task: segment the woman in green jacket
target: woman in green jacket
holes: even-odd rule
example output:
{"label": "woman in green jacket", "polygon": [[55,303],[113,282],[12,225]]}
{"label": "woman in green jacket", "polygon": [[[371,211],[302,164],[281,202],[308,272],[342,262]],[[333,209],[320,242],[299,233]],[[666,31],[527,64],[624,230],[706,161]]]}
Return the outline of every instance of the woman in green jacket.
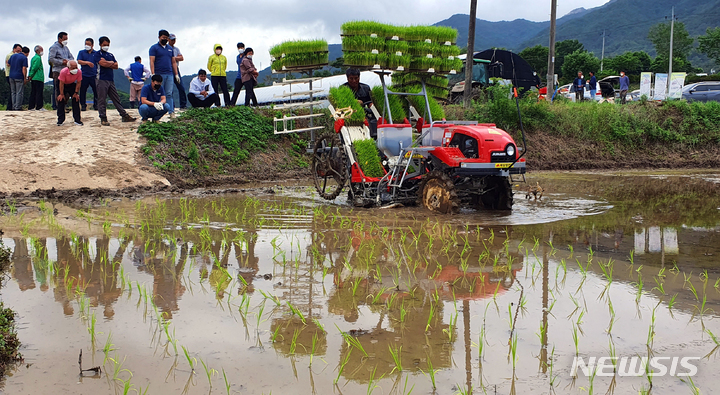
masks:
{"label": "woman in green jacket", "polygon": [[221,44],[215,44],[214,49],[214,54],[209,57],[207,66],[208,71],[211,75],[211,83],[215,92],[219,95],[221,89],[223,93],[224,104],[226,105],[230,103],[230,97],[228,89],[226,75],[227,61],[226,57],[222,54],[222,48]]}
{"label": "woman in green jacket", "polygon": [[44,111],[43,104],[43,93],[45,76],[44,75],[44,69],[42,60],[43,52],[43,47],[37,44],[34,49],[36,54],[33,56],[27,78],[31,85],[31,92],[29,100],[29,110],[40,110]]}

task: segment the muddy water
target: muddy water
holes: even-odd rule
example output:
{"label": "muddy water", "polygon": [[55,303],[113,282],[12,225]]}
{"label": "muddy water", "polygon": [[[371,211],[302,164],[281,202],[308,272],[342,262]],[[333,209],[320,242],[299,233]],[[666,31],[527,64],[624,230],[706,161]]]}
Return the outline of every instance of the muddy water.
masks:
{"label": "muddy water", "polygon": [[[49,202],[11,202],[0,222],[5,245],[13,250],[13,269],[1,292],[3,302],[17,311],[24,364],[17,366],[4,381],[6,394],[90,394],[134,392],[153,394],[204,393],[277,394],[440,394],[471,393],[566,394],[602,393],[633,394],[652,387],[652,393],[692,393],[693,384],[707,394],[720,384],[716,336],[720,336],[720,175],[716,173],[541,173],[532,178],[548,190],[541,201],[526,201],[519,192],[512,214],[466,211],[454,216],[436,216],[420,208],[352,210],[342,202],[320,202],[306,187],[282,187],[271,193],[259,192],[208,197],[149,198],[139,201],[115,201],[90,209]],[[663,357],[647,369],[636,363],[637,378],[626,375],[632,361],[599,371],[591,368],[572,377],[572,364],[577,353],[587,363],[592,357]],[[102,373],[79,373],[78,356],[82,349],[82,368],[101,367]],[[698,369],[692,380],[677,375]],[[672,365],[674,358],[694,358]]]}

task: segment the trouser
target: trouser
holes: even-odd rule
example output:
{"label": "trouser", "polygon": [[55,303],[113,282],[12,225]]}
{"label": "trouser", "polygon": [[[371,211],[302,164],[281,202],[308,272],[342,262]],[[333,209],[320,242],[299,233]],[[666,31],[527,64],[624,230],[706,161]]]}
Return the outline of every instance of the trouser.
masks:
{"label": "trouser", "polygon": [[626,99],[628,91],[629,90],[621,90],[620,93],[621,104],[626,104]]}
{"label": "trouser", "polygon": [[[52,71],[52,65],[49,72],[48,77],[49,79],[50,77],[53,81],[53,91],[51,95],[50,94],[51,100],[51,104],[54,111],[56,108],[56,100],[57,94],[56,90],[57,78],[55,72]],[[59,76],[59,72],[57,75]]]}
{"label": "trouser", "polygon": [[[9,91],[9,96],[7,104],[6,110],[9,111],[13,110],[12,99],[13,96],[11,91]],[[10,86],[10,78],[6,76],[6,80],[8,84],[9,88]]]}
{"label": "trouser", "polygon": [[170,107],[170,114],[174,113],[174,101],[173,97],[174,89],[174,76],[171,74],[165,74],[161,75],[163,79],[162,84],[164,90],[166,94],[166,102]]}
{"label": "trouser", "polygon": [[71,102],[72,112],[74,121],[80,124],[81,120],[80,111],[80,106],[79,102],[72,97],[75,93],[77,83],[73,83],[71,84],[65,84],[63,91],[64,100],[60,101],[57,101],[57,109],[58,123],[61,124],[65,121],[66,118],[65,107],[69,99]]}
{"label": "trouser", "polygon": [[94,97],[93,104],[93,109],[97,111],[97,99],[98,93],[96,83],[96,79],[94,75],[93,77],[83,78],[81,82],[81,87],[79,97],[80,95],[80,104],[83,111],[87,108],[86,101],[86,97],[88,88],[92,88],[93,93]]}
{"label": "trouser", "polygon": [[224,102],[226,106],[230,103],[230,97],[227,85],[227,80],[225,76],[211,76],[211,83],[215,92],[219,95],[220,93],[220,89],[222,90]]}
{"label": "trouser", "polygon": [[596,101],[596,98],[597,90],[590,90],[591,101]]}
{"label": "trouser", "polygon": [[101,120],[107,119],[106,113],[108,96],[110,98],[121,116],[124,117],[128,115],[124,108],[122,107],[120,98],[113,81],[102,80],[98,80],[97,85],[98,91],[97,104],[99,116]]}
{"label": "trouser", "polygon": [[142,119],[145,120],[151,117],[153,121],[157,121],[162,118],[165,114],[169,112],[169,106],[166,102],[163,106],[163,110],[157,110],[154,106],[150,106],[146,104],[142,104],[139,108],[138,111]]}
{"label": "trouser", "polygon": [[193,94],[191,93],[186,96],[193,108],[209,108],[214,104],[219,107],[220,105],[219,96],[215,93],[209,95],[203,100],[198,98]]}
{"label": "trouser", "polygon": [[184,87],[182,83],[182,79],[180,79],[180,82],[175,81],[175,87],[177,88],[179,95],[179,104],[180,108],[186,108],[187,106],[187,98],[186,93]]}
{"label": "trouser", "polygon": [[576,102],[582,101],[584,98],[584,88],[577,88],[580,90],[576,90],[575,94],[576,96]]}
{"label": "trouser", "polygon": [[31,91],[29,101],[29,109],[31,110],[35,109],[36,110],[40,110],[43,106],[43,97],[44,81],[39,81],[31,80]]}
{"label": "trouser", "polygon": [[241,79],[237,78],[234,82],[234,89],[232,97],[230,101],[230,105],[236,105],[237,100],[241,91],[243,87],[243,83],[242,83]]}
{"label": "trouser", "polygon": [[131,108],[135,108],[136,101],[139,107],[139,105],[141,101],[140,97],[141,91],[143,87],[143,84],[140,84],[130,83],[130,92],[129,90],[130,102]]}
{"label": "trouser", "polygon": [[16,79],[10,78],[11,97],[12,97],[13,110],[21,110],[23,101],[24,85],[24,79]]}
{"label": "trouser", "polygon": [[254,89],[255,81],[251,79],[243,83],[246,92],[245,97],[245,106],[249,106],[252,99],[253,106],[257,106],[258,104],[256,97],[254,93]]}

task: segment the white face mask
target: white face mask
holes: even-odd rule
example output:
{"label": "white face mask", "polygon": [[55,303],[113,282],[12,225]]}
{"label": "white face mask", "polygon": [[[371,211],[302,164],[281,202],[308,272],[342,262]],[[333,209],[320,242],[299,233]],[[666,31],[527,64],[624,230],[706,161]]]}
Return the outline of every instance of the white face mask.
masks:
{"label": "white face mask", "polygon": [[73,69],[68,71],[70,72],[70,73],[74,75],[78,73],[78,69]]}
{"label": "white face mask", "polygon": [[238,49],[238,51],[241,55],[244,51],[244,48],[242,49]]}
{"label": "white face mask", "polygon": [[251,54],[246,55],[247,58],[252,59],[253,55]]}
{"label": "white face mask", "polygon": [[102,46],[101,49],[106,52],[109,50],[109,46]]}
{"label": "white face mask", "polygon": [[60,43],[64,46],[67,46],[68,42],[68,40],[65,40]]}
{"label": "white face mask", "polygon": [[215,53],[218,55],[220,55],[222,52],[223,51],[218,49],[214,51],[216,52]]}
{"label": "white face mask", "polygon": [[91,46],[87,45],[85,45],[84,48],[86,51],[90,51],[92,48]]}
{"label": "white face mask", "polygon": [[38,53],[39,56],[43,56],[44,52],[42,51]]}

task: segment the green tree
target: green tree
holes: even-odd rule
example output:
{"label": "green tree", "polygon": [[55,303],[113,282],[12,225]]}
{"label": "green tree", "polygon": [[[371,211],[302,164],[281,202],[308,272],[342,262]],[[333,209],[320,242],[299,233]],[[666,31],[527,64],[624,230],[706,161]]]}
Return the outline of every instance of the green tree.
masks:
{"label": "green tree", "polygon": [[720,65],[720,26],[715,28],[707,28],[706,35],[698,37],[699,47],[699,52],[703,53],[713,60],[716,64]]}
{"label": "green tree", "polygon": [[613,70],[617,72],[624,71],[630,75],[638,75],[645,71],[649,71],[652,64],[652,60],[646,52],[640,51],[636,52],[626,52],[613,58],[605,59],[605,69]]}
{"label": "green tree", "polygon": [[[657,56],[653,61],[649,71],[656,73],[667,73],[669,69],[669,59],[665,56]],[[673,64],[673,72],[697,72],[697,69],[691,65],[689,61],[680,57],[674,57]]]}
{"label": "green tree", "polygon": [[[647,38],[652,42],[658,56],[661,57],[669,58],[670,34],[671,26],[669,22],[657,24],[651,27]],[[673,40],[673,58],[677,57],[686,60],[693,48],[694,40],[690,35],[682,22],[676,22],[674,27]]]}
{"label": "green tree", "polygon": [[562,72],[563,65],[565,60],[565,57],[579,50],[584,52],[584,46],[577,40],[565,40],[556,43],[556,50],[555,52],[556,56],[555,65],[555,69],[556,73],[558,73],[560,77],[564,76]]}
{"label": "green tree", "polygon": [[584,50],[578,50],[566,56],[562,67],[563,77],[566,80],[572,80],[578,71],[582,71],[585,76],[589,78],[589,72],[597,72],[600,67],[600,60],[593,54]]}
{"label": "green tree", "polygon": [[535,46],[526,48],[518,54],[518,55],[530,64],[530,65],[537,73],[541,78],[546,77],[547,71],[548,58],[549,48],[539,45]]}

